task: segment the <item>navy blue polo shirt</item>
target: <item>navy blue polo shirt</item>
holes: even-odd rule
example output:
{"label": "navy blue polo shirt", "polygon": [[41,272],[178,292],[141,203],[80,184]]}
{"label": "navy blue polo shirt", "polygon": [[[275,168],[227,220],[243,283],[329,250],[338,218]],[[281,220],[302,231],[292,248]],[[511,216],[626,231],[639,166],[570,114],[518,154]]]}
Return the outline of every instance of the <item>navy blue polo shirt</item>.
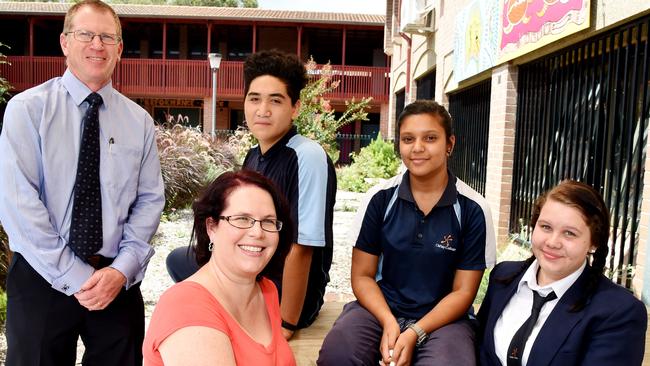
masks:
{"label": "navy blue polo shirt", "polygon": [[[262,155],[259,145],[254,147],[247,153],[243,166],[246,169],[255,170],[273,181],[289,202],[292,218],[295,224],[294,243],[313,247],[313,252],[305,301],[298,325],[302,327],[311,324],[322,305],[332,260],[333,242],[332,225],[336,191],[336,177],[333,163],[319,144],[297,133],[295,126]],[[281,293],[282,276],[279,274],[272,279]]]}
{"label": "navy blue polo shirt", "polygon": [[[451,292],[456,270],[484,270],[491,259],[486,260],[486,232],[493,232],[487,227],[489,212],[483,198],[449,172],[448,185],[435,207],[426,215],[418,208],[411,191],[408,170],[394,185],[379,191],[371,199],[366,210],[355,247],[369,254],[381,256],[378,272],[378,284],[393,314],[398,317],[419,319],[433,309],[439,301]],[[495,245],[491,238],[489,245]]]}

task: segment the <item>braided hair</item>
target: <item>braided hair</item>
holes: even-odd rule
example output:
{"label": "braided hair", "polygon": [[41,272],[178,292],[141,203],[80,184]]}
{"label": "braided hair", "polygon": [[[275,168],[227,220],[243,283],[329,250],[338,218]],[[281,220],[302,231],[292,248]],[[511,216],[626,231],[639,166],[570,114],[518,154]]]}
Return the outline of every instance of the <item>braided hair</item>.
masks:
{"label": "braided hair", "polygon": [[[587,268],[588,272],[587,283],[585,289],[576,302],[572,304],[571,311],[576,312],[584,308],[587,302],[594,293],[604,270],[608,250],[610,213],[601,195],[590,185],[572,180],[565,180],[538,198],[535,202],[531,218],[531,226],[535,228],[543,206],[550,199],[577,209],[582,215],[590,231],[591,243],[595,250],[591,255],[591,263]],[[528,269],[536,258],[532,256],[523,262],[521,268],[511,275],[506,277],[496,279],[499,283],[508,284]]]}

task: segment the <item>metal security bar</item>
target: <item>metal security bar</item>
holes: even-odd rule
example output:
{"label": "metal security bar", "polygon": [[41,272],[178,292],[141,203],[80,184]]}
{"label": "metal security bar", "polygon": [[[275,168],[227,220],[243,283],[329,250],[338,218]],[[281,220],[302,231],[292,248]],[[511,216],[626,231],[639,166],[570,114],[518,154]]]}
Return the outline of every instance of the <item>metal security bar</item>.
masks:
{"label": "metal security bar", "polygon": [[611,234],[608,264],[611,278],[630,288],[635,262],[642,197],[644,164],[650,104],[649,77],[650,60],[648,40],[649,17],[638,20],[553,54],[520,67],[519,73],[516,133],[510,230],[519,232],[524,239],[528,239],[531,230],[527,226],[534,201],[536,197],[562,180],[570,178],[588,183],[600,190],[611,212]]}
{"label": "metal security bar", "polygon": [[456,142],[449,164],[451,169],[459,178],[481,194],[485,195],[486,173],[489,127],[491,87],[491,78],[484,82],[455,94],[449,96],[449,111],[453,119]]}

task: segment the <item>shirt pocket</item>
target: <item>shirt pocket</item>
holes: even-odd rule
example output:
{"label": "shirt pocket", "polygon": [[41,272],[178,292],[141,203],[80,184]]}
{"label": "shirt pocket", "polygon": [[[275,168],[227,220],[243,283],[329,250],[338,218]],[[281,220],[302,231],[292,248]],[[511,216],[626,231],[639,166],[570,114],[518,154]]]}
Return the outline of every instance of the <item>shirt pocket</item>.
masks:
{"label": "shirt pocket", "polygon": [[106,160],[108,166],[104,170],[107,174],[106,180],[108,184],[110,194],[115,201],[126,202],[130,203],[134,201],[136,196],[139,178],[142,153],[140,149],[132,146],[116,144],[110,144],[108,150],[108,156]]}

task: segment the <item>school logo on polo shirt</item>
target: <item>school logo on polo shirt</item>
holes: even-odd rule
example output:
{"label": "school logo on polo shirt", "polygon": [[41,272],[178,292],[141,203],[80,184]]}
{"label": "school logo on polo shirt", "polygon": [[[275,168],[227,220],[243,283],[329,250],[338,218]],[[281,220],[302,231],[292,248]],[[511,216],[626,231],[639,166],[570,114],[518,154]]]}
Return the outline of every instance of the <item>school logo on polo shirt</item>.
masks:
{"label": "school logo on polo shirt", "polygon": [[443,239],[438,242],[440,243],[436,243],[435,246],[441,249],[450,251],[454,252],[457,248],[452,246],[452,242],[455,240],[451,234],[443,235]]}

